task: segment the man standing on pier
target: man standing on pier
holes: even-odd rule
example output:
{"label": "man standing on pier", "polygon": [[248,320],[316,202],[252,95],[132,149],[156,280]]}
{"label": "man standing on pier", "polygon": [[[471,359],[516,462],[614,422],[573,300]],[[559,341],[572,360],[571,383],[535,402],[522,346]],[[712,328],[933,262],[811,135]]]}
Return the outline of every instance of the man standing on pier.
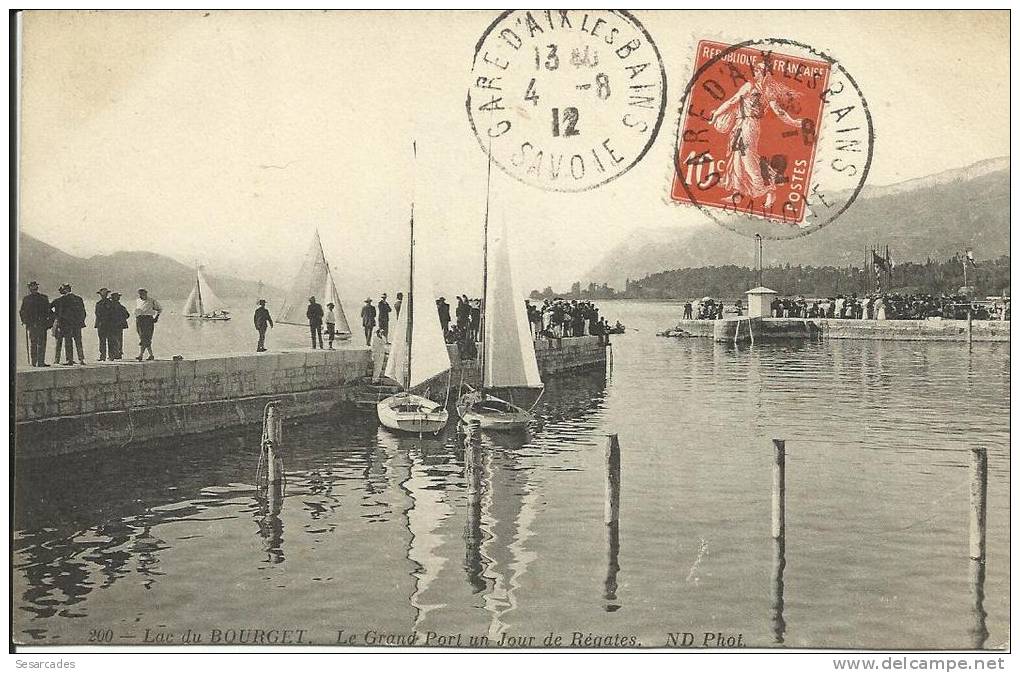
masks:
{"label": "man standing on pier", "polygon": [[94,326],[96,330],[99,343],[99,361],[106,361],[108,353],[113,360],[114,348],[111,339],[113,318],[112,311],[112,302],[109,296],[110,290],[104,287],[96,292],[101,298],[96,302],[94,310]]}
{"label": "man standing on pier", "polygon": [[123,331],[128,328],[128,321],[130,314],[125,306],[120,303],[121,294],[117,291],[110,294],[110,308],[111,322],[109,342],[109,347],[110,351],[108,355],[110,360],[121,360],[123,356]]}
{"label": "man standing on pier", "polygon": [[78,356],[79,364],[85,365],[81,331],[86,325],[86,313],[84,302],[81,297],[73,293],[70,284],[64,284],[59,289],[61,296],[54,300],[52,304],[56,319],[60,326],[66,359],[65,365],[74,365],[72,347],[73,343]]}
{"label": "man standing on pier", "polygon": [[334,350],[335,327],[337,319],[336,320],[335,305],[333,302],[327,304],[327,310],[325,316],[326,331],[328,338],[328,350]]}
{"label": "man standing on pier", "polygon": [[366,346],[372,346],[372,334],[375,326],[376,318],[376,310],[372,302],[371,298],[367,298],[361,312],[362,323],[366,341]]}
{"label": "man standing on pier", "polygon": [[267,308],[265,299],[258,299],[258,308],[255,310],[253,318],[255,327],[258,332],[259,336],[256,352],[265,352],[265,337],[267,329],[273,326],[273,322],[270,314]]}
{"label": "man standing on pier", "polygon": [[436,302],[439,319],[441,323],[444,338],[448,331],[449,324],[451,320],[450,307],[448,303],[446,302],[445,297],[440,297]]}
{"label": "man standing on pier", "polygon": [[45,351],[47,338],[46,333],[54,321],[54,316],[47,296],[38,292],[39,284],[33,281],[28,284],[29,293],[23,299],[19,313],[21,322],[25,325],[28,337],[29,355],[30,365],[38,367],[45,367],[49,366],[45,361]]}
{"label": "man standing on pier", "polygon": [[399,319],[400,312],[403,301],[403,292],[397,292],[395,302],[393,307],[394,309],[395,318]]}
{"label": "man standing on pier", "polygon": [[309,322],[310,332],[312,344],[314,350],[317,342],[319,350],[323,348],[322,329],[322,324],[324,313],[322,306],[316,302],[315,297],[309,297],[309,305],[306,311],[306,316]]}
{"label": "man standing on pier", "polygon": [[383,293],[379,302],[378,303],[378,326],[383,335],[388,338],[388,331],[389,315],[392,309],[387,301],[387,297],[386,293]]}
{"label": "man standing on pier", "polygon": [[162,307],[156,299],[150,298],[146,289],[140,287],[134,312],[137,332],[139,336],[139,342],[140,350],[139,354],[135,359],[141,362],[147,350],[149,354],[146,360],[154,360],[154,354],[152,348],[152,342],[155,325],[162,311]]}

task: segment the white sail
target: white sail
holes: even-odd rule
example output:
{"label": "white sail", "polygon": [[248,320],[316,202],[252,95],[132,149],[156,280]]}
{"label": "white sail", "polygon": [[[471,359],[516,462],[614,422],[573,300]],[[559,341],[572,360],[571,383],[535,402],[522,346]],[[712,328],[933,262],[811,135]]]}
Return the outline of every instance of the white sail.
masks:
{"label": "white sail", "polygon": [[318,231],[316,231],[308,251],[286,297],[281,305],[279,323],[307,325],[306,311],[309,297],[315,297],[317,302],[324,306],[331,301],[336,305],[335,310],[338,318],[337,331],[349,334],[350,330],[324,254]]}
{"label": "white sail", "polygon": [[214,293],[204,275],[201,266],[197,268],[197,286],[199,290],[200,310],[200,314],[207,314],[227,308],[225,303]]}
{"label": "white sail", "polygon": [[510,264],[507,230],[504,218],[500,231],[492,242],[485,303],[484,328],[484,367],[482,384],[484,388],[523,387],[542,387],[523,295],[514,286]]}
{"label": "white sail", "polygon": [[334,311],[336,319],[335,330],[338,334],[350,334],[351,332],[347,319],[342,307],[337,289],[332,277],[332,273],[327,272],[321,302],[324,307],[330,303],[334,303]]}
{"label": "white sail", "polygon": [[[451,369],[451,364],[432,290],[433,286],[425,265],[417,262],[414,267],[413,292],[404,300],[395,328],[391,331],[392,341],[385,374],[399,382],[407,390]],[[411,338],[411,363],[410,380],[407,373],[407,321],[413,313],[413,320]]]}
{"label": "white sail", "polygon": [[186,316],[197,316],[202,314],[202,307],[199,284],[197,279],[183,306],[182,314]]}

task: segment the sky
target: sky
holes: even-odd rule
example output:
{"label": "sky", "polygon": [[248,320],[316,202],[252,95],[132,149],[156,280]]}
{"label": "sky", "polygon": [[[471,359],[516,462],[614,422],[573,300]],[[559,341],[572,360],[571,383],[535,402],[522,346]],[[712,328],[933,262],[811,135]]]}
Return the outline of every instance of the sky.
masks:
{"label": "sky", "polygon": [[[346,303],[398,287],[406,274],[407,221],[413,198],[420,263],[429,264],[445,296],[474,291],[480,284],[481,226],[485,204],[486,160],[464,111],[475,43],[499,12],[472,12],[27,12],[22,22],[20,226],[23,231],[78,256],[132,249],[155,251],[221,273],[287,286],[317,227]],[[1009,154],[1009,17],[1007,12],[636,11],[663,57],[668,84],[666,118],[651,151],[634,168],[600,188],[580,193],[557,193],[522,184],[494,168],[490,212],[511,224],[514,270],[521,289],[570,286],[617,244],[642,228],[697,225],[706,219],[698,210],[667,203],[679,101],[700,39],[734,42],[766,35],[808,43],[836,58],[854,76],[873,113],[876,139],[869,184],[889,184]]]}

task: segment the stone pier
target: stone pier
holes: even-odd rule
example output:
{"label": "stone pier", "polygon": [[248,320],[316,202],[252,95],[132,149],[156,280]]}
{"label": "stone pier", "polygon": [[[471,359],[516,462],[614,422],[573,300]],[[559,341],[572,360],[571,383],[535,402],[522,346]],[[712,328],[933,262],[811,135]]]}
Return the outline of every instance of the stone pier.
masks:
{"label": "stone pier", "polygon": [[[55,455],[201,433],[235,426],[260,423],[266,402],[282,400],[282,413],[291,418],[331,412],[337,405],[358,400],[372,371],[371,352],[366,348],[346,348],[336,350],[224,355],[190,360],[105,363],[71,367],[28,368],[17,371],[14,397],[16,454],[20,458]],[[577,369],[606,367],[605,337],[579,337],[537,341],[536,352],[542,379]],[[478,371],[475,360],[461,361],[455,346],[450,346],[455,380],[477,385]]]}

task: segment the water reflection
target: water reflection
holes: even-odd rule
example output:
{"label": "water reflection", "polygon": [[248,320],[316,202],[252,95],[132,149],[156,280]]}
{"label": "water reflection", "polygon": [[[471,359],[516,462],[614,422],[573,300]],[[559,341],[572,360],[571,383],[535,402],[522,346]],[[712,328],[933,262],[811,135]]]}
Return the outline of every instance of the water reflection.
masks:
{"label": "water reflection", "polygon": [[984,590],[986,567],[983,561],[971,559],[969,565],[970,583],[973,601],[971,610],[973,621],[970,631],[972,648],[978,650],[984,649],[989,635],[986,624],[987,613],[984,606],[985,595]]}
{"label": "water reflection", "polygon": [[618,574],[620,570],[619,560],[620,542],[619,520],[606,524],[607,534],[607,571],[605,580],[603,597],[606,601],[605,610],[609,612],[614,612],[620,609],[621,605],[617,598],[618,582]]}
{"label": "water reflection", "polygon": [[283,485],[279,483],[268,483],[265,488],[257,491],[255,495],[256,507],[255,517],[257,524],[258,535],[263,541],[264,548],[267,553],[266,561],[271,564],[281,564],[285,559],[283,548],[283,524],[280,514],[282,510],[283,498]]}

